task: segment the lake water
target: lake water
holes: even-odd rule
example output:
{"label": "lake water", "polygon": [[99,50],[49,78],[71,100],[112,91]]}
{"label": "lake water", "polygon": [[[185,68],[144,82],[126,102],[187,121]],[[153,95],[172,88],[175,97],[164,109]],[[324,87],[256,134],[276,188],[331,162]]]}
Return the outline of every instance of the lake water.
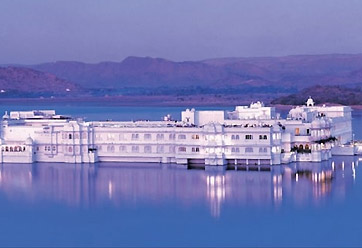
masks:
{"label": "lake water", "polygon": [[[81,164],[4,164],[0,166],[0,246],[179,246],[345,246],[362,246],[362,173],[360,157],[335,156],[331,160],[320,163],[294,163],[287,166],[276,166],[269,172],[228,171],[221,173],[212,173],[201,170],[179,170],[170,165],[148,164],[129,164],[101,163],[93,165]],[[92,106],[87,104],[74,106],[56,104],[45,108],[53,108],[62,114],[68,114],[89,119],[112,119],[116,120],[143,119],[157,120],[169,112],[178,119],[179,112],[185,108]],[[362,111],[355,111],[353,115],[354,131],[357,139],[362,139],[360,128],[362,121]],[[20,105],[0,105],[0,111],[10,110],[45,109],[40,105],[32,105],[24,106]]]}

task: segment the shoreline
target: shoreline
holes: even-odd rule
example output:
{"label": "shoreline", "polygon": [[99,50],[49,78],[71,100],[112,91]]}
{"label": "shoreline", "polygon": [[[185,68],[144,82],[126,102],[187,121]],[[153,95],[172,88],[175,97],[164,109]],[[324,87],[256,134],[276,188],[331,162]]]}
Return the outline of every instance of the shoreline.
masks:
{"label": "shoreline", "polygon": [[[96,105],[103,104],[107,106],[121,106],[144,107],[144,105],[158,107],[202,107],[206,106],[225,107],[231,107],[239,105],[247,105],[258,100],[252,99],[252,96],[242,98],[234,96],[230,97],[223,97],[225,96],[217,97],[201,96],[197,96],[145,96],[128,96],[106,97],[82,97],[60,98],[0,98],[0,105],[7,104],[58,104],[60,103],[73,104],[77,105],[82,103],[91,105],[94,104]],[[271,104],[266,101],[265,105],[284,110],[290,109],[299,105],[293,105]],[[362,110],[362,104],[360,105],[350,105],[352,109]],[[341,104],[326,103],[326,106],[341,106]],[[316,106],[320,106],[323,104],[319,104]]]}

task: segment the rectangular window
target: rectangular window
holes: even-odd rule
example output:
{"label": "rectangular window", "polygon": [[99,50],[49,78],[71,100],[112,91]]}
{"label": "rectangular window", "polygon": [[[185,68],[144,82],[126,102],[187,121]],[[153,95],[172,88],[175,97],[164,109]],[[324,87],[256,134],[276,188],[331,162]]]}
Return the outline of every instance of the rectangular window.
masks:
{"label": "rectangular window", "polygon": [[192,147],[192,152],[199,152],[200,151],[199,147]]}
{"label": "rectangular window", "polygon": [[139,134],[132,134],[132,140],[138,140],[139,136]]}
{"label": "rectangular window", "polygon": [[139,151],[139,146],[132,146],[132,152],[134,153],[138,153]]}
{"label": "rectangular window", "polygon": [[175,147],[174,146],[170,146],[169,148],[169,152],[172,153],[176,152],[175,151]]}
{"label": "rectangular window", "polygon": [[198,134],[194,134],[193,136],[192,134],[192,139],[194,139],[198,140],[200,138]]}
{"label": "rectangular window", "polygon": [[186,152],[186,147],[179,147],[178,150],[180,152]]}
{"label": "rectangular window", "polygon": [[259,149],[259,153],[267,153],[268,150],[267,147],[260,147]]}
{"label": "rectangular window", "polygon": [[164,134],[157,134],[157,140],[163,140],[164,138]]}
{"label": "rectangular window", "polygon": [[253,153],[253,148],[249,147],[247,147],[246,149],[245,147],[245,152],[248,153]]}
{"label": "rectangular window", "polygon": [[253,139],[253,135],[252,135],[248,134],[250,135],[245,135],[245,139],[248,140],[252,140]]}
{"label": "rectangular window", "polygon": [[232,147],[231,150],[232,153],[239,153],[240,151],[240,149],[238,148]]}
{"label": "rectangular window", "polygon": [[152,147],[150,146],[145,146],[144,148],[144,152],[147,153],[152,153]]}
{"label": "rectangular window", "polygon": [[113,145],[109,145],[108,147],[107,145],[107,152],[112,152],[113,154],[114,150],[114,146]]}
{"label": "rectangular window", "polygon": [[144,140],[151,140],[151,134],[144,134]]}
{"label": "rectangular window", "polygon": [[126,152],[126,146],[120,146],[119,149],[120,152]]}
{"label": "rectangular window", "polygon": [[169,140],[174,140],[175,138],[175,134],[169,134]]}
{"label": "rectangular window", "polygon": [[267,135],[259,135],[259,139],[262,140],[267,140]]}
{"label": "rectangular window", "polygon": [[157,153],[163,153],[164,151],[164,146],[157,146]]}
{"label": "rectangular window", "polygon": [[233,140],[239,140],[240,139],[239,135],[232,135],[231,138]]}
{"label": "rectangular window", "polygon": [[299,135],[300,133],[300,132],[299,128],[295,128],[295,135]]}
{"label": "rectangular window", "polygon": [[179,140],[185,140],[186,139],[186,135],[182,134],[179,134],[178,137]]}

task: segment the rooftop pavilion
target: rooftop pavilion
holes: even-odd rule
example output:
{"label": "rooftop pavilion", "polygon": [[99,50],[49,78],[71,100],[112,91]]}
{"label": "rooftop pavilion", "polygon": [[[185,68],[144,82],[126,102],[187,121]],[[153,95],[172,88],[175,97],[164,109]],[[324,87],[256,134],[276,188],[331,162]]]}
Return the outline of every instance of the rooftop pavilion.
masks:
{"label": "rooftop pavilion", "polygon": [[314,100],[310,97],[309,97],[304,106],[298,106],[290,110],[289,114],[288,115],[288,119],[295,120],[301,120],[304,122],[312,122],[314,119],[319,118],[325,117],[330,118],[336,118],[351,119],[351,111],[352,111],[351,107],[347,106],[328,106],[324,105],[320,106],[315,106]]}
{"label": "rooftop pavilion", "polygon": [[223,124],[228,120],[270,120],[279,118],[275,111],[275,107],[265,107],[263,102],[259,101],[255,103],[252,103],[248,106],[236,106],[235,110],[230,112],[221,110],[207,111],[197,111],[194,109],[187,109],[184,111],[182,111],[182,121],[193,124],[197,126],[201,126],[211,122],[217,122]]}
{"label": "rooftop pavilion", "polygon": [[13,120],[27,120],[47,119],[45,120],[54,119],[69,119],[71,118],[66,116],[60,115],[56,115],[55,110],[33,110],[29,111],[11,111],[9,116],[6,110],[5,115],[4,113],[3,117],[4,120],[8,119]]}

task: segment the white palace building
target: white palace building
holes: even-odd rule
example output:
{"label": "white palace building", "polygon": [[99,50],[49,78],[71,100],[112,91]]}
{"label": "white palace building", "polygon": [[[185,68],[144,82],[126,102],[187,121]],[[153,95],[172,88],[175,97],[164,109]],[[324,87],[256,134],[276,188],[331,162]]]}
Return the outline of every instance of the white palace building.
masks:
{"label": "white palace building", "polygon": [[349,145],[352,140],[351,108],[347,106],[314,106],[314,101],[310,97],[305,105],[291,109],[286,119],[282,119],[275,111],[275,107],[265,107],[262,102],[253,103],[249,106],[237,106],[234,111],[198,111],[194,109],[182,111],[181,120],[175,121],[168,116],[162,121],[86,121],[56,114],[54,110],[24,111],[14,111],[4,115],[1,127],[1,141],[0,163],[8,163],[59,162],[72,163],[119,162],[150,162],[175,164],[181,167],[186,167],[191,164],[205,165],[205,169],[222,169],[228,166],[261,166],[276,165],[298,161],[313,161],[317,162],[330,159],[332,155],[354,155],[354,146]]}

